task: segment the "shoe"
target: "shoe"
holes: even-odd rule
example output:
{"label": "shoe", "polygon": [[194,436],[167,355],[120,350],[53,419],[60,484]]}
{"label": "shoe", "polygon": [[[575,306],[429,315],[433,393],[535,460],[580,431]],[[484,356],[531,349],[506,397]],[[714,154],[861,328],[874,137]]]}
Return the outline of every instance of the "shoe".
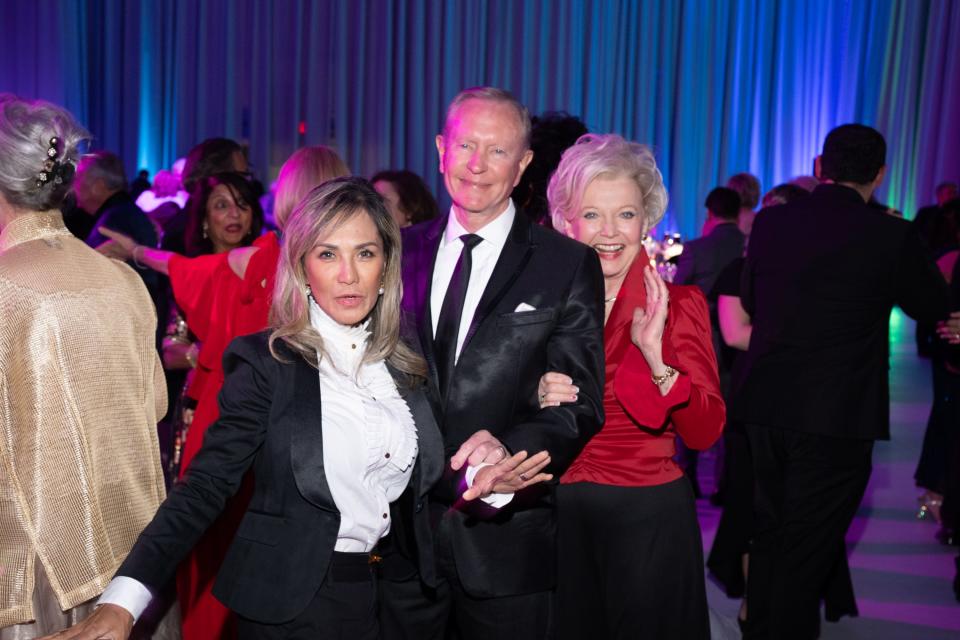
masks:
{"label": "shoe", "polygon": [[956,546],[958,543],[958,538],[952,528],[944,526],[941,526],[935,535],[936,540],[942,545],[951,546]]}
{"label": "shoe", "polygon": [[953,590],[956,598],[959,603],[960,601],[960,556],[955,559],[955,564],[957,571],[954,578],[953,583]]}
{"label": "shoe", "polygon": [[941,515],[940,511],[943,499],[941,495],[931,491],[926,491],[924,494],[918,497],[919,509],[916,517],[921,520],[931,519],[940,525],[941,522]]}

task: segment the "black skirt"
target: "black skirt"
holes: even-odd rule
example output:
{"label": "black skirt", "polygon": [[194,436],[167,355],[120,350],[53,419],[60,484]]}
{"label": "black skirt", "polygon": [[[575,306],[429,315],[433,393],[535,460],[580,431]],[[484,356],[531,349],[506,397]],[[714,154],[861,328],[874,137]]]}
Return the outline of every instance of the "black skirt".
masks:
{"label": "black skirt", "polygon": [[556,628],[559,639],[605,638],[612,639],[659,638],[706,640],[710,635],[704,577],[702,545],[693,494],[688,479],[682,477],[666,484],[647,487],[624,487],[585,483],[560,485],[557,493],[559,524],[559,576]]}

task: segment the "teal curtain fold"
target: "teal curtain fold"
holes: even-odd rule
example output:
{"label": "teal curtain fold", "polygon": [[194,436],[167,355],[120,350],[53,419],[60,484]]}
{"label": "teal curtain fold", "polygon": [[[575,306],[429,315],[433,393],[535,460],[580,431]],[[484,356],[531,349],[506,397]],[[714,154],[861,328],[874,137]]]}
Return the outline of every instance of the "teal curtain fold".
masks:
{"label": "teal curtain fold", "polygon": [[322,143],[335,145],[356,173],[367,175],[384,168],[408,168],[419,173],[442,195],[434,144],[447,101],[463,87],[489,83],[511,89],[534,113],[560,109],[582,117],[592,131],[617,132],[654,148],[672,199],[661,230],[698,236],[705,194],[736,171],[758,174],[764,189],[810,171],[824,135],[835,125],[857,121],[879,128],[890,146],[888,180],[878,197],[909,214],[931,200],[935,183],[960,177],[960,154],[953,129],[960,110],[960,2],[949,0],[316,0],[40,0],[5,4],[0,29],[0,90],[59,102],[71,110],[96,134],[95,146],[120,152],[132,171],[166,167],[204,137],[227,136],[247,142],[255,170],[265,178],[273,177],[285,158],[300,145]]}

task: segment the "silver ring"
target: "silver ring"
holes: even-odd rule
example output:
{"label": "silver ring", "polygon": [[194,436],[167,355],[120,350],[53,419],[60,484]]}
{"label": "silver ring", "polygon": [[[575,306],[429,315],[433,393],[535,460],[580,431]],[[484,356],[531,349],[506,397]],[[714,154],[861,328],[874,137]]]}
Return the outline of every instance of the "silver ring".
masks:
{"label": "silver ring", "polygon": [[508,457],[505,449],[502,445],[496,448],[501,454],[501,460],[502,460]]}
{"label": "silver ring", "polygon": [[542,402],[545,400],[546,393],[540,393],[539,396],[539,401]]}

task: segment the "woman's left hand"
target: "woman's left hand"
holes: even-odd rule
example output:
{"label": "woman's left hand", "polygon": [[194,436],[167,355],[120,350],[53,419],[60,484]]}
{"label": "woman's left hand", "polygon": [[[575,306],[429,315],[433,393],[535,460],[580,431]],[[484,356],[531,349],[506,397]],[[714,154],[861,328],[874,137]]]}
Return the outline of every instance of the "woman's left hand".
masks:
{"label": "woman's left hand", "polygon": [[505,459],[496,464],[483,467],[475,475],[472,486],[462,494],[462,498],[467,501],[488,496],[492,493],[514,493],[531,485],[552,480],[553,475],[541,471],[552,461],[547,451],[542,451],[530,457],[526,451],[522,451]]}
{"label": "woman's left hand", "polygon": [[665,283],[653,267],[647,266],[644,270],[644,281],[646,288],[646,303],[645,308],[637,307],[634,311],[631,329],[631,339],[649,362],[652,356],[658,360],[662,352],[662,340],[668,312],[669,294]]}

